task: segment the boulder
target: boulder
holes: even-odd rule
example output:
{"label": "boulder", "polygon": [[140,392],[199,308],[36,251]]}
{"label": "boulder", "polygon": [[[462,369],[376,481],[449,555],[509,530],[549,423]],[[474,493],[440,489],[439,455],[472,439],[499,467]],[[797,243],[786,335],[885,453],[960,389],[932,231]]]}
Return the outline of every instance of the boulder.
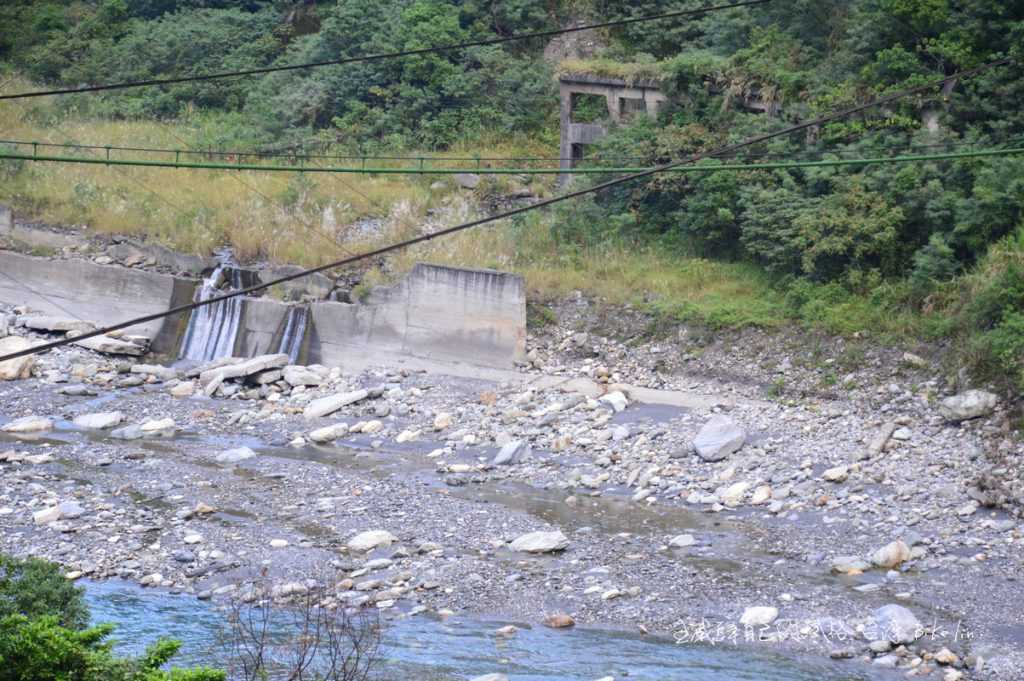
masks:
{"label": "boulder", "polygon": [[136,356],[140,356],[148,352],[147,348],[137,344],[108,336],[97,336],[74,341],[75,345],[103,354]]}
{"label": "boulder", "polygon": [[904,562],[910,559],[910,549],[905,542],[901,540],[897,540],[875,551],[871,559],[873,564],[878,567],[885,568],[893,568],[897,567]]}
{"label": "boulder", "polygon": [[874,611],[871,619],[864,630],[864,636],[868,641],[886,640],[896,644],[911,644],[923,634],[924,630],[920,622],[910,610],[898,604],[888,604]]}
{"label": "boulder", "polygon": [[310,419],[327,416],[351,404],[358,402],[367,398],[369,393],[366,389],[337,394],[314,400],[308,404],[304,411],[305,418]]}
{"label": "boulder", "polygon": [[123,413],[119,411],[109,412],[80,415],[74,419],[73,424],[81,428],[95,430],[100,430],[112,428],[120,424],[125,418]]}
{"label": "boulder", "polygon": [[543,622],[544,625],[550,628],[566,628],[574,626],[575,622],[573,617],[571,615],[564,613],[555,613],[545,618]]}
{"label": "boulder", "polygon": [[214,391],[223,381],[235,378],[242,378],[257,374],[272,369],[284,368],[289,363],[289,356],[285,354],[275,354],[258,356],[244,361],[221,366],[203,371],[199,375],[199,379],[207,394],[212,394],[211,385]]}
{"label": "boulder", "polygon": [[677,536],[670,540],[669,545],[674,548],[684,548],[692,546],[696,544],[696,540],[692,534],[683,534]]}
{"label": "boulder", "polygon": [[870,568],[869,564],[858,556],[838,556],[831,561],[831,571],[842,574],[856,574],[861,573]]}
{"label": "boulder", "polygon": [[340,423],[324,427],[313,431],[309,434],[309,438],[313,443],[323,444],[331,442],[347,434],[349,430],[349,426],[344,423]]}
{"label": "boulder", "polygon": [[1,427],[0,431],[12,433],[34,433],[52,430],[54,425],[52,420],[44,417],[34,416],[26,416],[9,422]]}
{"label": "boulder", "polygon": [[969,390],[960,394],[946,398],[939,403],[938,410],[943,417],[950,421],[957,422],[990,415],[995,409],[998,403],[998,397],[994,394],[979,390]]}
{"label": "boulder", "polygon": [[454,179],[460,188],[472,190],[475,189],[479,186],[481,179],[479,175],[470,173],[459,173],[454,175]]}
{"label": "boulder", "polygon": [[721,415],[713,415],[701,429],[693,441],[693,448],[702,459],[709,462],[717,462],[724,459],[741,448],[746,442],[747,434],[740,426],[730,419]]}
{"label": "boulder", "polygon": [[171,418],[165,418],[161,419],[151,420],[144,423],[139,426],[140,430],[144,433],[158,433],[168,431],[174,431],[176,427],[175,421]]}
{"label": "boulder", "polygon": [[[0,380],[16,380],[29,378],[35,362],[35,357],[30,355],[0,362]],[[0,339],[0,356],[29,349],[33,345],[31,341],[21,336],[10,336]]]}
{"label": "boulder", "polygon": [[256,453],[248,447],[243,447],[227,450],[217,455],[216,460],[219,463],[232,464],[256,457]]}
{"label": "boulder", "polygon": [[825,470],[823,474],[823,479],[830,482],[839,483],[844,482],[849,477],[849,466],[841,465]]}
{"label": "boulder", "polygon": [[182,381],[173,386],[169,391],[170,395],[177,398],[187,398],[192,396],[195,391],[195,381]]}
{"label": "boulder", "polygon": [[599,402],[603,403],[609,406],[617,413],[626,409],[629,403],[628,399],[624,393],[620,391],[613,391],[599,398]]}
{"label": "boulder", "polygon": [[739,620],[742,625],[751,627],[766,626],[775,621],[778,616],[779,612],[777,608],[768,606],[747,607]]}
{"label": "boulder", "polygon": [[496,466],[517,463],[531,453],[531,448],[526,442],[519,440],[514,440],[505,444],[499,451],[492,461],[492,465]]}
{"label": "boulder", "polygon": [[378,530],[371,531],[365,531],[356,535],[347,542],[349,550],[357,552],[366,552],[381,546],[389,546],[399,540],[388,531]]}
{"label": "boulder", "polygon": [[283,373],[283,377],[286,383],[294,387],[301,386],[319,386],[324,383],[325,377],[323,374],[309,367],[293,365],[284,366]]}
{"label": "boulder", "polygon": [[514,551],[529,553],[547,553],[565,550],[569,544],[568,539],[560,530],[549,532],[539,531],[522,535],[511,542],[510,548]]}
{"label": "boulder", "polygon": [[62,513],[60,507],[55,505],[33,513],[33,520],[36,525],[44,525],[61,519]]}

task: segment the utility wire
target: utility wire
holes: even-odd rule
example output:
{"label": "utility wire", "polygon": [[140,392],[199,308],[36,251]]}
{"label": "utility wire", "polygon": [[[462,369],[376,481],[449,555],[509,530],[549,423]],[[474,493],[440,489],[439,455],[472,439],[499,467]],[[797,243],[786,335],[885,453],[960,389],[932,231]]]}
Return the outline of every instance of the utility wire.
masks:
{"label": "utility wire", "polygon": [[0,357],[1,361],[32,355],[67,345],[75,341],[97,336],[195,309],[233,298],[252,294],[283,283],[366,259],[373,258],[459,232],[629,183],[708,158],[712,158],[776,138],[841,119],[874,107],[884,105],[910,95],[920,93],[959,79],[966,79],[987,71],[1014,63],[1011,58],[1005,58],[922,85],[901,90],[856,106],[787,127],[777,131],[758,135],[709,152],[703,152],[655,168],[613,179],[603,183],[540,201],[531,205],[513,209],[491,216],[456,225],[385,246],[354,256],[211,298],[136,318],[83,334],[72,339],[57,340],[5,355]]}
{"label": "utility wire", "polygon": [[[175,162],[119,159],[109,160],[87,157],[59,156],[35,156],[0,151],[0,159],[41,162],[165,168],[306,173],[390,175],[452,175],[475,172],[480,175],[600,175],[634,173],[656,170],[659,166],[637,167],[545,168],[425,168],[294,166],[204,163],[179,163]],[[749,171],[822,167],[861,166],[895,163],[907,163],[1019,155],[1024,152],[1022,147],[1001,147],[962,152],[935,153],[918,155],[900,155],[864,158],[724,164],[689,165],[667,168],[664,172],[683,173],[703,173],[725,171]],[[247,184],[253,190],[268,198]]]}
{"label": "utility wire", "polygon": [[468,48],[495,45],[537,38],[542,38],[590,30],[616,27],[646,22],[696,16],[715,11],[766,4],[772,0],[745,0],[741,2],[705,7],[700,9],[680,11],[604,22],[586,25],[507,36],[460,43],[386,53],[382,53],[300,64],[273,66],[226,72],[122,82],[82,87],[20,93],[0,96],[0,100],[20,99],[56,95],[94,92],[191,82],[196,82],[288,71],[302,70],[328,66],[377,61],[442,52],[456,51]]}
{"label": "utility wire", "polygon": [[[451,163],[462,162],[485,163],[557,163],[579,159],[564,157],[497,156],[468,156],[416,155],[291,154],[254,151],[210,150],[181,148],[161,148],[106,145],[91,145],[68,142],[62,143],[0,139],[0,144],[21,147],[85,150],[110,153],[117,152],[150,153],[174,156],[176,163],[183,156],[217,157],[238,160],[224,162],[234,169],[248,157],[260,161],[272,159],[284,159],[297,163],[329,160],[346,161],[359,161],[361,166],[371,162],[402,161],[420,163]],[[953,140],[923,144],[909,144],[899,149],[879,149],[880,152],[894,151],[909,152],[921,149],[954,149],[966,147],[978,147],[985,143],[1006,144],[1024,140],[1024,136],[1017,135],[1009,138],[980,141]],[[609,156],[596,155],[583,158],[583,162],[629,162],[642,161],[650,156]],[[810,150],[806,153],[816,155],[844,155],[869,153],[874,150]],[[794,158],[797,154],[761,153],[757,154],[745,154],[743,158]]]}

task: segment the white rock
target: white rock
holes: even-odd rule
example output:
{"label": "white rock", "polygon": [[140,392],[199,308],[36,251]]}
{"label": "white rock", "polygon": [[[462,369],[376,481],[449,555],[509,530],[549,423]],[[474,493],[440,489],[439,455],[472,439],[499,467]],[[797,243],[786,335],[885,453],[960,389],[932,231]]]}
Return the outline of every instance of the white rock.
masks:
{"label": "white rock", "polygon": [[669,542],[669,546],[677,548],[683,548],[692,546],[696,544],[696,540],[694,536],[690,534],[683,534],[675,537]]}
{"label": "white rock", "polygon": [[417,440],[421,434],[419,430],[403,430],[396,438],[396,443],[401,444]]}
{"label": "white rock", "polygon": [[81,415],[75,418],[73,422],[76,426],[87,429],[101,430],[111,428],[123,422],[124,418],[124,414],[119,411],[112,412],[98,413]]}
{"label": "white rock", "polygon": [[147,348],[137,344],[108,336],[97,336],[74,341],[75,345],[97,352],[104,354],[140,356],[147,353]]}
{"label": "white rock", "polygon": [[988,392],[977,390],[969,390],[963,393],[942,400],[938,406],[939,413],[948,420],[956,422],[989,415],[994,411],[998,403],[998,396]]}
{"label": "white rock", "polygon": [[514,440],[504,445],[496,455],[492,461],[492,465],[504,465],[517,463],[531,454],[531,447],[526,442],[519,440]]}
{"label": "white rock", "polygon": [[44,525],[58,520],[63,516],[59,506],[52,506],[33,513],[33,520],[36,525]]}
{"label": "white rock", "polygon": [[599,398],[599,402],[609,405],[616,413],[621,412],[626,409],[629,403],[628,399],[622,391],[613,391]]}
{"label": "white rock", "polygon": [[284,539],[274,539],[270,541],[270,546],[273,548],[284,548],[288,546],[289,542]]}
{"label": "white rock", "polygon": [[30,433],[47,431],[53,429],[53,421],[47,418],[36,416],[26,416],[12,421],[0,427],[0,431],[12,433]]}
{"label": "white rock", "polygon": [[911,644],[924,633],[921,623],[911,611],[899,604],[889,604],[874,611],[872,619],[865,628],[864,633],[865,638],[870,641],[879,640],[886,640],[896,644]]}
{"label": "white rock", "polygon": [[309,434],[309,438],[312,442],[321,444],[331,442],[345,436],[349,430],[349,426],[344,423],[339,423],[332,425],[317,429],[313,431]]}
{"label": "white rock", "polygon": [[171,388],[169,392],[173,397],[180,398],[184,398],[191,397],[195,392],[195,382],[191,381],[182,381]]}
{"label": "white rock", "polygon": [[[0,379],[5,381],[25,379],[29,378],[35,362],[35,356],[29,355],[0,362]],[[0,339],[0,356],[26,350],[33,346],[32,342],[22,336],[9,336]]]}
{"label": "white rock", "polygon": [[756,627],[769,625],[777,619],[779,612],[777,608],[768,606],[747,607],[740,619],[740,623],[745,626]]}
{"label": "white rock", "polygon": [[741,427],[729,418],[716,414],[711,417],[701,429],[693,441],[693,447],[697,454],[705,461],[714,462],[720,461],[738,450],[745,444],[747,435]]}
{"label": "white rock", "polygon": [[509,681],[509,677],[503,673],[490,673],[483,675],[474,677],[468,681]]}
{"label": "white rock", "polygon": [[831,482],[840,483],[848,479],[849,473],[849,468],[845,464],[824,470],[823,476],[824,480]]}
{"label": "white rock", "polygon": [[257,456],[255,452],[251,448],[243,446],[235,449],[227,450],[217,455],[216,460],[219,463],[236,463],[253,458]]}
{"label": "white rock", "polygon": [[198,544],[203,542],[203,536],[197,533],[192,533],[187,535],[183,538],[183,542],[188,545]]}
{"label": "white rock", "polygon": [[369,394],[367,390],[358,390],[355,391],[337,394],[314,400],[308,404],[304,411],[304,416],[308,419],[318,418],[329,415],[347,406],[367,398]]}
{"label": "white rock", "polygon": [[910,548],[901,540],[897,540],[875,551],[871,559],[873,564],[878,567],[887,568],[893,568],[897,567],[904,562],[910,559]]}
{"label": "white rock", "polygon": [[398,541],[397,537],[387,531],[379,530],[372,530],[359,533],[347,542],[347,546],[351,551],[360,552],[366,552],[381,546],[388,546]]}
{"label": "white rock", "polygon": [[544,553],[561,551],[567,548],[569,544],[569,540],[560,530],[550,532],[540,531],[525,534],[515,539],[510,546],[511,550],[529,553]]}
{"label": "white rock", "polygon": [[147,421],[140,426],[140,430],[145,433],[151,433],[172,430],[176,427],[175,421],[171,418],[162,419]]}
{"label": "white rock", "polygon": [[434,420],[433,427],[435,431],[442,431],[450,427],[454,421],[452,414],[443,412],[436,415]]}
{"label": "white rock", "polygon": [[740,504],[744,496],[750,487],[750,483],[741,481],[729,486],[721,495],[721,500],[724,505],[729,506],[735,506]]}
{"label": "white rock", "polygon": [[283,377],[286,383],[292,386],[319,386],[323,384],[326,376],[313,369],[307,367],[292,365],[284,366],[283,373]]}

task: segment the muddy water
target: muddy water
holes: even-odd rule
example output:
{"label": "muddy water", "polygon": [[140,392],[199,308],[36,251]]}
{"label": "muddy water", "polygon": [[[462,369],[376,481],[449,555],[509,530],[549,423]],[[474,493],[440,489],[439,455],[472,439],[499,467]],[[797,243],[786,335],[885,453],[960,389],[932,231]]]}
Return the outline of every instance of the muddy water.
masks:
{"label": "muddy water", "polygon": [[[420,616],[386,622],[377,679],[392,681],[447,681],[496,672],[506,673],[512,681],[592,681],[605,676],[645,681],[859,681],[890,678],[874,674],[852,662],[843,664],[799,658],[765,649],[754,650],[677,644],[669,640],[598,629],[551,630],[542,627],[522,628],[512,639],[497,638],[493,631],[509,622],[456,618],[445,620]],[[87,583],[87,597],[95,622],[117,622],[117,651],[136,654],[156,639],[170,633],[185,643],[177,664],[224,666],[223,615],[214,605],[183,596],[142,589],[124,582]]]}

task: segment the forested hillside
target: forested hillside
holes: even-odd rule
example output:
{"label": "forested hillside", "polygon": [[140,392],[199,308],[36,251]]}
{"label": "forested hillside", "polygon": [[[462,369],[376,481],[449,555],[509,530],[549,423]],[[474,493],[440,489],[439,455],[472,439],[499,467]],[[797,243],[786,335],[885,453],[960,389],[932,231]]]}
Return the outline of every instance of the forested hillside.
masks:
{"label": "forested hillside", "polygon": [[[558,103],[555,73],[565,67],[658,80],[672,101],[656,118],[616,129],[599,150],[600,156],[640,158],[645,166],[666,162],[1009,56],[1024,58],[1024,0],[780,0],[706,15],[696,20],[633,25],[599,35],[602,48],[591,60],[560,64],[545,59],[542,40],[377,62],[224,80],[65,97],[35,110],[35,123],[45,128],[49,120],[189,123],[180,134],[190,146],[249,149],[316,148],[372,153],[466,149],[507,138],[554,153],[557,148]],[[899,327],[956,343],[965,362],[1024,384],[1024,155],[879,165],[664,175],[584,201],[518,228],[545,231],[543,260],[526,261],[528,239],[514,240],[504,267],[583,270],[615,250],[649,254],[657,271],[700,258],[730,264],[765,285],[768,314],[714,314],[689,301],[655,300],[657,309],[715,324],[767,323],[769,317],[801,320],[843,333],[892,317],[909,320]],[[10,0],[0,10],[0,57],[10,75],[41,84],[78,85],[334,59],[541,30],[576,21],[653,14],[703,5],[690,0],[490,0],[338,0],[334,2],[228,2],[221,0],[84,0],[69,3]],[[746,161],[856,158],[1024,146],[1024,73],[1017,62],[937,91],[747,150]],[[651,299],[643,276],[629,279],[637,297]],[[754,98],[772,115],[743,106]]]}

